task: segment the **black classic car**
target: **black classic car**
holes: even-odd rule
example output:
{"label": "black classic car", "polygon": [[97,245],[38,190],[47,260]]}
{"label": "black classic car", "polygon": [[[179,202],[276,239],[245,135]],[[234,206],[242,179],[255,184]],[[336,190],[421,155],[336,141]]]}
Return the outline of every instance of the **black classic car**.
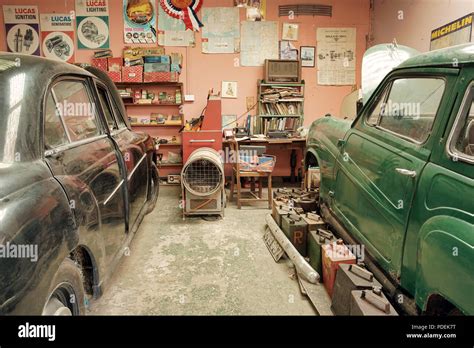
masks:
{"label": "black classic car", "polygon": [[68,64],[36,57],[0,53],[0,314],[33,315],[84,315],[87,301],[100,296],[104,285],[127,248],[145,215],[153,210],[157,202],[159,179],[153,141],[148,135],[131,131],[120,95],[106,74],[92,67],[86,69]]}

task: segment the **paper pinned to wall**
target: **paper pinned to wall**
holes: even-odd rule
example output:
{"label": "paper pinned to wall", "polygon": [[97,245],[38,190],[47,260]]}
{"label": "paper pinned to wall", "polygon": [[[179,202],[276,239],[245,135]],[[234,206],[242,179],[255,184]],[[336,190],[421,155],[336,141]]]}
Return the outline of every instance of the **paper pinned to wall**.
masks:
{"label": "paper pinned to wall", "polygon": [[318,85],[352,85],[356,84],[356,28],[317,28],[317,45]]}
{"label": "paper pinned to wall", "polygon": [[204,26],[202,36],[202,53],[236,53],[240,52],[240,15],[239,8],[235,7],[217,7],[213,8],[203,8],[203,22]]}
{"label": "paper pinned to wall", "polygon": [[158,41],[159,45],[164,46],[186,47],[195,45],[195,33],[191,30],[186,30],[186,27],[183,21],[179,19],[173,18],[166,13],[161,6],[158,6]]}
{"label": "paper pinned to wall", "polygon": [[263,66],[266,59],[279,59],[278,27],[278,23],[269,21],[263,22],[255,22],[247,21],[242,23],[241,40],[241,66]]}

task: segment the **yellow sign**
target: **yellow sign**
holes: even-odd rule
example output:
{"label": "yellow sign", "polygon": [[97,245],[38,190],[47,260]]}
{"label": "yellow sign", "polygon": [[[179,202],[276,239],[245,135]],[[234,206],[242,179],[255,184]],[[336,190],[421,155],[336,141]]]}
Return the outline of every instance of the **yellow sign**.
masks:
{"label": "yellow sign", "polygon": [[474,13],[470,13],[472,14],[467,15],[445,25],[436,29],[431,32],[431,49],[437,49],[454,45],[466,43],[471,41],[472,27]]}

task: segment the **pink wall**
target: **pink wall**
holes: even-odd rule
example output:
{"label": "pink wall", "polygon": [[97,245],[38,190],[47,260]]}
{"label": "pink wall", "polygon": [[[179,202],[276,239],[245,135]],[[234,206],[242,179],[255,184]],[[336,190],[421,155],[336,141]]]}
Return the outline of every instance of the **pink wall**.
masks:
{"label": "pink wall", "polygon": [[[180,80],[185,83],[185,90],[187,94],[195,94],[195,102],[186,104],[184,109],[186,118],[197,117],[205,105],[207,92],[211,88],[219,92],[221,86],[221,80],[227,80],[238,81],[239,98],[235,100],[223,100],[223,114],[241,114],[246,111],[246,96],[256,97],[257,91],[257,80],[263,78],[263,67],[234,67],[234,59],[240,55],[209,55],[201,53],[200,32],[196,37],[197,44],[195,48],[179,48],[173,47],[167,48],[167,52],[182,52],[185,57],[184,71]],[[305,3],[329,4],[333,6],[333,17],[303,17],[295,18],[292,22],[300,23],[300,40],[294,44],[298,46],[316,46],[316,27],[357,27],[357,83],[360,87],[360,80],[361,60],[366,48],[366,36],[369,31],[369,0],[306,0]],[[316,86],[316,68],[303,68],[303,76],[307,84],[305,118],[306,125],[327,113],[338,114],[342,100],[345,96],[351,92],[351,86],[336,87]],[[122,30],[123,26],[121,0],[110,0],[111,46],[115,56],[120,56],[124,46]],[[74,9],[74,0],[61,0],[57,1],[43,0],[0,0],[0,5],[9,4],[38,5],[40,12],[68,12]],[[276,20],[282,23],[291,20],[278,17],[278,6],[284,4],[299,4],[301,0],[267,0],[267,20]],[[212,7],[219,6],[224,7],[233,6],[233,0],[204,0],[204,6]],[[93,51],[83,50],[76,50],[76,62],[89,62]],[[3,13],[0,17],[0,50],[6,50]],[[245,20],[245,10],[241,9],[241,20]]]}
{"label": "pink wall", "polygon": [[[375,0],[374,7],[374,12],[373,39],[372,44],[377,44],[391,42],[395,38],[399,44],[412,47],[422,52],[429,51],[431,31],[439,27],[474,11],[474,0],[469,0]],[[399,17],[401,11],[402,17]]]}

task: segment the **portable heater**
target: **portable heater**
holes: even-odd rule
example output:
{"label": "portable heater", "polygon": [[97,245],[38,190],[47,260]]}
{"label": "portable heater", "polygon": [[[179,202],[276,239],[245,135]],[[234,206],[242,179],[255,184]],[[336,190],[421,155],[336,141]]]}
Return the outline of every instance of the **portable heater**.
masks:
{"label": "portable heater", "polygon": [[193,152],[189,158],[183,169],[181,177],[184,204],[183,211],[183,216],[198,215],[219,215],[223,218],[226,199],[224,185],[225,184],[224,167],[223,162],[218,152],[210,148],[202,148]]}

